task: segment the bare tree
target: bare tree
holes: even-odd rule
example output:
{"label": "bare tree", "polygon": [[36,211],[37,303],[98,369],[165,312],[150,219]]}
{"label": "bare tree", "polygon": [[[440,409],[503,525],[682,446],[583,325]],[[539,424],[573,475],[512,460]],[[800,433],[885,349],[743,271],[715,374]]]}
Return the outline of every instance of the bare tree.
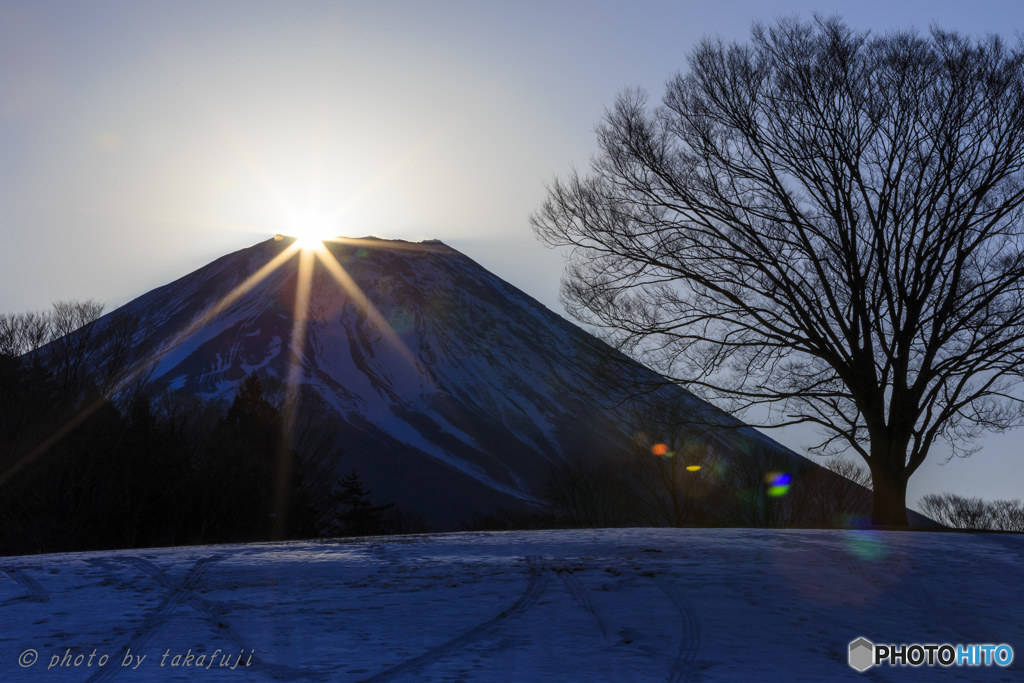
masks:
{"label": "bare tree", "polygon": [[686,408],[671,400],[652,399],[639,403],[630,418],[631,429],[637,434],[631,449],[617,466],[618,473],[630,494],[627,500],[630,516],[643,526],[707,526],[722,521],[716,511],[722,504],[718,490],[726,464],[708,438],[703,424],[693,424]]}
{"label": "bare tree", "polygon": [[755,441],[743,439],[737,441],[738,448],[725,463],[723,485],[718,488],[724,494],[716,497],[717,513],[722,523],[729,526],[772,528],[803,526],[820,521],[813,517],[812,488],[804,481],[805,469],[817,470],[809,461],[804,465],[782,450]]}
{"label": "bare tree", "polygon": [[823,525],[848,526],[857,520],[865,518],[870,509],[870,477],[866,471],[854,461],[844,458],[833,458],[822,468],[814,468],[804,473],[802,484],[809,498],[810,516],[811,521]]}
{"label": "bare tree", "polygon": [[28,312],[26,313],[8,313],[0,314],[0,356],[17,357],[36,350],[46,343],[51,337],[51,322],[50,315],[45,312]]}
{"label": "bare tree", "polygon": [[560,525],[571,528],[620,527],[634,522],[630,512],[632,505],[632,494],[614,464],[603,460],[568,459],[560,463],[551,465],[541,491],[545,511]]}
{"label": "bare tree", "polygon": [[965,497],[947,492],[940,494],[928,494],[920,500],[921,509],[930,517],[944,525],[956,529],[1014,531],[1019,532],[1024,531],[1024,507],[1019,499],[987,501],[977,497]]}
{"label": "bare tree", "polygon": [[873,521],[905,526],[907,482],[939,439],[966,456],[982,432],[1020,426],[1024,413],[1014,391],[1024,368],[1024,53],[993,36],[975,40],[936,28],[926,36],[904,31],[875,36],[852,30],[835,17],[808,23],[785,19],[771,26],[755,24],[750,45],[704,39],[689,57],[689,72],[670,80],[661,107],[650,108],[644,92],[624,91],[598,128],[599,152],[588,175],[572,174],[549,185],[549,198],[531,220],[541,240],[573,248],[562,294],[575,317],[606,331],[613,344],[729,410],[767,405],[770,426],[810,423],[821,429],[823,454],[855,450],[868,464],[873,484]]}
{"label": "bare tree", "polygon": [[15,355],[32,354],[32,360],[46,364],[64,392],[81,395],[93,390],[103,396],[122,395],[125,405],[147,385],[152,364],[143,362],[142,351],[147,332],[139,316],[120,308],[101,319],[104,305],[94,300],[67,300],[55,302],[50,310],[20,314],[7,314],[0,316],[0,355]]}
{"label": "bare tree", "polygon": [[69,391],[81,391],[91,383],[92,368],[90,367],[91,353],[96,345],[96,321],[101,317],[104,305],[94,300],[78,301],[67,300],[55,302],[49,314],[50,326],[50,339],[44,351],[47,363],[51,368],[60,386]]}
{"label": "bare tree", "polygon": [[654,449],[662,446],[664,450],[653,450],[648,444],[637,444],[630,455],[623,463],[625,476],[633,495],[629,501],[636,517],[644,526],[708,526],[715,520],[714,505],[710,504],[722,465],[721,458],[705,443],[696,443],[683,435],[671,440],[672,444],[663,443],[653,444]]}

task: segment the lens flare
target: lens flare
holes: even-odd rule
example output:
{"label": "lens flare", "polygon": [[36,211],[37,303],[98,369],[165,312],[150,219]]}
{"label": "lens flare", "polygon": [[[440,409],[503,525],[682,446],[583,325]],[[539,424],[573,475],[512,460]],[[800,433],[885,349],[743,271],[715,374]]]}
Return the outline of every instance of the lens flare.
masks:
{"label": "lens flare", "polygon": [[651,447],[651,452],[656,456],[661,457],[667,455],[669,452],[669,448],[666,444],[662,443],[658,443]]}
{"label": "lens flare", "polygon": [[887,554],[887,548],[884,540],[879,534],[870,530],[852,530],[845,537],[847,550],[852,554],[861,559],[873,562],[883,559]]}
{"label": "lens flare", "polygon": [[765,480],[768,485],[768,496],[779,497],[787,495],[791,482],[791,475],[787,473],[770,472],[765,476]]}
{"label": "lens flare", "polygon": [[393,331],[398,335],[402,335],[407,333],[413,329],[414,325],[414,318],[412,313],[404,306],[398,306],[387,315],[387,320]]}
{"label": "lens flare", "polygon": [[695,472],[700,470],[702,466],[698,465],[690,465],[686,467],[687,472],[688,471]]}

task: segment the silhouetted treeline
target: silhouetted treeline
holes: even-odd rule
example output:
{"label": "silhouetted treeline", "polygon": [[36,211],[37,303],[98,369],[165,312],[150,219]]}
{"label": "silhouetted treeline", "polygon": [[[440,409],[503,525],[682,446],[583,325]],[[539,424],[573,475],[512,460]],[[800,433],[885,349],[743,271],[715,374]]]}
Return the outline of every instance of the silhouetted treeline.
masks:
{"label": "silhouetted treeline", "polygon": [[[374,498],[354,470],[342,478],[336,472],[345,455],[338,452],[318,397],[299,393],[289,396],[273,378],[248,376],[228,407],[183,394],[152,389],[137,353],[146,330],[130,315],[96,322],[103,308],[94,302],[58,302],[51,312],[0,316],[0,553],[7,554],[417,532],[429,531],[423,519]],[[677,526],[846,526],[868,514],[870,503],[865,472],[849,461],[834,461],[830,472],[735,437],[728,451],[715,445],[714,430],[702,432],[671,406],[652,407],[635,418],[637,438],[628,451],[613,459],[575,460],[553,466],[541,491],[539,507],[499,511],[466,521],[467,529],[526,529],[566,527]],[[290,401],[301,401],[292,411],[285,410]]]}
{"label": "silhouetted treeline", "polygon": [[578,459],[552,466],[541,493],[549,523],[553,526],[584,527],[615,527],[638,526],[669,527],[719,526],[746,527],[850,526],[869,517],[871,501],[868,475],[850,460],[832,460],[826,468],[804,461],[708,420],[697,419],[685,402],[652,399],[633,415],[635,439],[622,457],[614,459]]}
{"label": "silhouetted treeline", "polygon": [[868,524],[871,509],[870,478],[863,468],[846,459],[832,459],[825,468],[792,456],[693,414],[686,402],[649,398],[630,419],[635,438],[617,457],[579,457],[551,465],[538,492],[539,504],[535,509],[507,509],[470,519],[462,526],[467,530],[525,530],[549,528],[666,527],[847,527]]}
{"label": "silhouetted treeline", "polygon": [[870,499],[865,472],[849,461],[835,460],[826,469],[809,464],[795,467],[792,459],[759,447],[726,459],[709,453],[688,456],[674,451],[671,456],[657,456],[639,447],[627,463],[573,461],[551,467],[542,495],[549,526],[578,528],[583,527],[844,527],[867,523],[870,510]]}
{"label": "silhouetted treeline", "polygon": [[245,379],[228,409],[174,392],[153,392],[137,372],[137,335],[144,333],[133,319],[121,318],[99,330],[95,322],[103,308],[92,302],[60,302],[51,312],[0,316],[0,553],[8,554],[306,538],[327,535],[361,535],[425,530],[422,520],[399,512],[393,504],[375,505],[354,471],[342,480],[334,473],[339,459],[331,434],[322,428],[316,398],[307,396],[286,427],[281,389],[253,375]]}
{"label": "silhouetted treeline", "polygon": [[870,476],[855,462],[835,458],[824,468],[707,423],[694,423],[684,410],[652,401],[633,418],[637,436],[627,452],[616,458],[579,458],[551,465],[539,494],[541,504],[537,510],[503,510],[466,521],[466,530],[505,529],[640,527],[844,527],[867,524],[871,511]]}
{"label": "silhouetted treeline", "polygon": [[987,501],[979,497],[966,497],[947,492],[946,493],[925,495],[919,503],[924,513],[939,523],[954,529],[1005,531],[1024,532],[1024,506],[1019,499]]}

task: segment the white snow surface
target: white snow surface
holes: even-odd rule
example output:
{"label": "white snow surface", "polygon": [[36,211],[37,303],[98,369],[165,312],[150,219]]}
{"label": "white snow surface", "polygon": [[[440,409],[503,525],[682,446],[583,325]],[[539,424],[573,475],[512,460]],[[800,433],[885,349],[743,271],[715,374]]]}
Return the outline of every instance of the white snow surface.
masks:
{"label": "white snow surface", "polygon": [[[1020,658],[1024,656],[1024,536],[836,530],[624,529],[527,532],[492,532],[102,552],[0,558],[0,681],[237,681],[284,680],[351,681],[781,681],[1024,680]],[[847,665],[848,643],[862,636],[875,643],[1007,643],[1018,657],[1010,667],[874,667],[860,675]],[[218,667],[225,652],[252,663],[231,671]],[[197,667],[199,654],[208,662],[218,648],[216,663],[207,670]],[[121,667],[130,648],[131,666]]]}

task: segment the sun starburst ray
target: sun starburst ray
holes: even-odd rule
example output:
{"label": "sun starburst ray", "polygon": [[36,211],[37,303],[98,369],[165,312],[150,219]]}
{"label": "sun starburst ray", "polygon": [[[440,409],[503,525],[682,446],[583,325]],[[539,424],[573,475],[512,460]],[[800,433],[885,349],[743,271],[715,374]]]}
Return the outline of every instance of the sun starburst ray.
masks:
{"label": "sun starburst ray", "polygon": [[282,537],[287,521],[293,455],[290,446],[299,407],[302,379],[305,361],[305,348],[313,267],[317,251],[310,249],[302,249],[296,279],[296,287],[285,399],[282,413],[283,423],[283,437],[279,447],[274,499],[275,514],[272,535],[275,539]]}
{"label": "sun starburst ray", "polygon": [[[250,291],[292,257],[301,248],[296,244],[292,244],[197,317],[185,330],[177,335],[174,342],[147,358],[141,359],[130,368],[114,385],[121,387],[128,386],[146,373],[169,352],[185,341],[240,298]],[[108,397],[103,396],[88,403],[56,430],[0,474],[0,486],[5,483],[84,422],[108,401]]]}
{"label": "sun starburst ray", "polygon": [[328,249],[316,251],[316,256],[338,283],[353,300],[357,306],[373,323],[381,332],[393,348],[411,367],[418,372],[418,367],[413,354],[387,321],[369,300],[361,289]]}
{"label": "sun starburst ray", "polygon": [[294,411],[298,398],[298,392],[305,360],[305,348],[313,265],[316,251],[302,250],[300,257],[297,278],[289,359],[286,400],[286,417],[294,417]]}
{"label": "sun starburst ray", "polygon": [[188,338],[198,330],[206,325],[243,296],[248,293],[297,253],[301,251],[301,246],[296,242],[289,246],[228,293],[205,311],[178,337],[178,343]]}

